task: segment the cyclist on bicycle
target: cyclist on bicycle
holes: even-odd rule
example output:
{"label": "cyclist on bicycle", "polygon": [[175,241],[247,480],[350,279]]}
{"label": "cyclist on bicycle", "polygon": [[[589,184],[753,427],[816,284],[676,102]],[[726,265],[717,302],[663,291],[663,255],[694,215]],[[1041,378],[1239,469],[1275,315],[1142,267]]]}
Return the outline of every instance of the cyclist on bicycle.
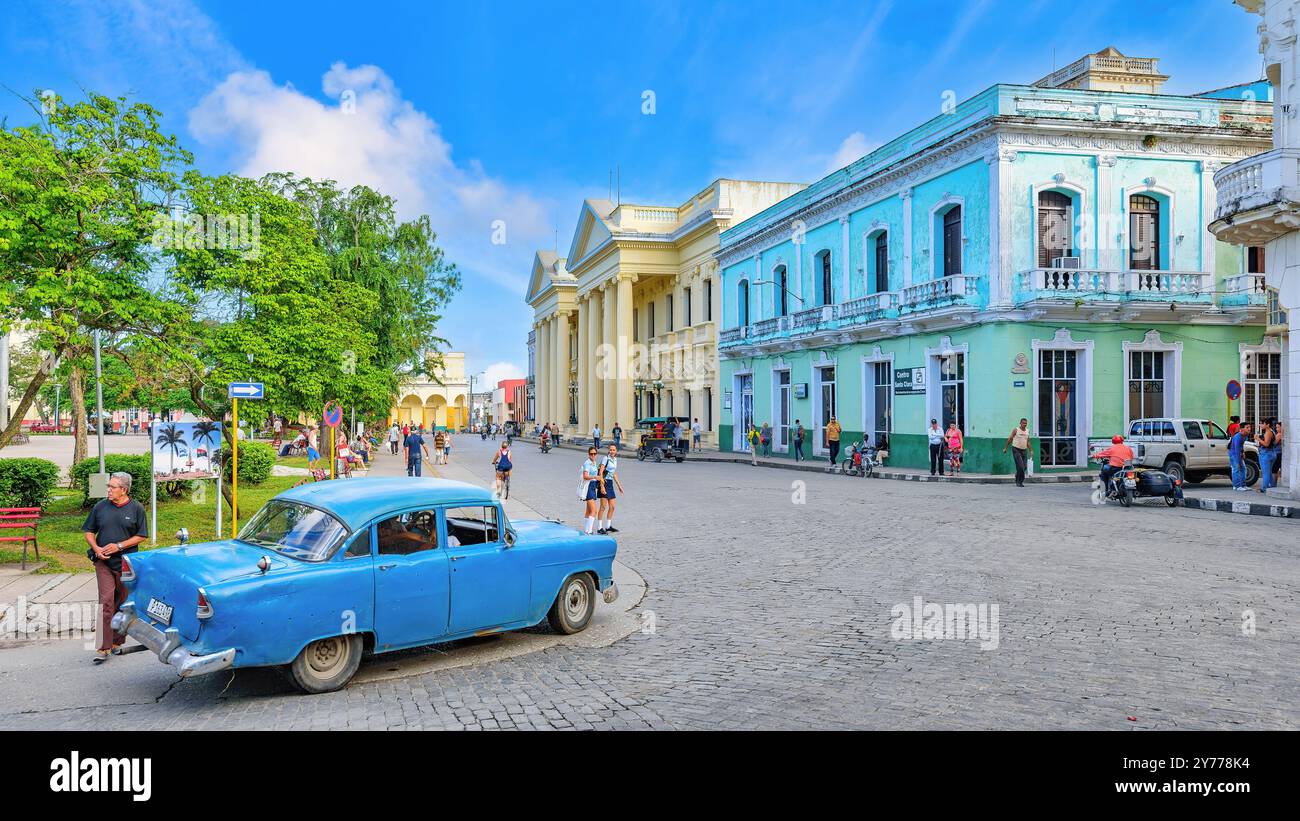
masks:
{"label": "cyclist on bicycle", "polygon": [[503,442],[500,448],[494,456],[492,463],[496,471],[494,487],[498,495],[500,495],[502,487],[508,480],[513,466],[510,446],[508,442]]}

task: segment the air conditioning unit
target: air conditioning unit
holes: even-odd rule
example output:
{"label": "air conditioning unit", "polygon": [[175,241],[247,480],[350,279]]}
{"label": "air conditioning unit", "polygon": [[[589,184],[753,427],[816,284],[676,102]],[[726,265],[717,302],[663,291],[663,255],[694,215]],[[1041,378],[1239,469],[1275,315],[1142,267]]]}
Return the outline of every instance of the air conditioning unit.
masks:
{"label": "air conditioning unit", "polygon": [[1061,257],[1056,257],[1052,259],[1052,267],[1062,269],[1080,269],[1080,258],[1076,256],[1063,256]]}

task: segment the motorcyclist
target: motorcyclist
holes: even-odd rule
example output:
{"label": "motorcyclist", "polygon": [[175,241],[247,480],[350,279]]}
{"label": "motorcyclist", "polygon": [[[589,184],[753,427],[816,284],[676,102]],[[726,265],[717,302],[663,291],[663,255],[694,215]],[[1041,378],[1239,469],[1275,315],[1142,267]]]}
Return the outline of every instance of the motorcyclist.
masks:
{"label": "motorcyclist", "polygon": [[1124,444],[1124,437],[1115,434],[1112,438],[1112,446],[1097,452],[1093,458],[1099,461],[1105,460],[1105,464],[1101,467],[1100,476],[1103,491],[1109,492],[1109,481],[1112,476],[1134,460],[1134,452],[1128,445]]}
{"label": "motorcyclist", "polygon": [[550,432],[548,427],[542,427],[540,434],[540,448],[543,453],[549,450],[550,442]]}

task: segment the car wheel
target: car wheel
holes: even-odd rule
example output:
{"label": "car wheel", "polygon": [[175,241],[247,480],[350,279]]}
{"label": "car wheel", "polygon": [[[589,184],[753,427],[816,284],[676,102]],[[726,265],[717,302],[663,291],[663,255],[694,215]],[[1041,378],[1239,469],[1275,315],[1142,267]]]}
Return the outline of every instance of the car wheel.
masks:
{"label": "car wheel", "polygon": [[358,669],[363,652],[363,641],[359,633],[316,640],[307,645],[289,667],[290,676],[297,687],[306,693],[315,694],[335,691],[345,686]]}
{"label": "car wheel", "polygon": [[549,612],[547,618],[552,629],[561,634],[574,634],[585,629],[594,613],[596,594],[595,586],[589,573],[577,573],[566,579]]}
{"label": "car wheel", "polygon": [[1260,477],[1260,468],[1258,462],[1249,459],[1244,460],[1245,474],[1245,482],[1246,486],[1253,487]]}
{"label": "car wheel", "polygon": [[1177,482],[1186,480],[1186,471],[1183,465],[1175,460],[1164,463],[1163,470],[1173,481]]}
{"label": "car wheel", "polygon": [[1169,507],[1176,507],[1178,503],[1178,498],[1172,494],[1165,497],[1165,501]]}

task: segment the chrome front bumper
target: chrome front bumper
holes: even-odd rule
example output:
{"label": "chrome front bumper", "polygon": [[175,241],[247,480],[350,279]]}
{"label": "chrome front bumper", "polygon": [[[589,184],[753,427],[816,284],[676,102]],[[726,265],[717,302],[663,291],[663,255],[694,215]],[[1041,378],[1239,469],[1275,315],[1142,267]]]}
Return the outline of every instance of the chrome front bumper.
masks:
{"label": "chrome front bumper", "polygon": [[617,586],[615,583],[611,582],[607,588],[603,592],[603,598],[606,603],[611,604],[615,602],[620,594]]}
{"label": "chrome front bumper", "polygon": [[231,648],[207,655],[194,655],[182,645],[181,636],[176,628],[159,629],[137,616],[134,601],[126,601],[112,619],[111,625],[114,632],[125,633],[134,638],[157,655],[160,661],[175,667],[181,677],[197,676],[230,668],[235,660],[236,650]]}

